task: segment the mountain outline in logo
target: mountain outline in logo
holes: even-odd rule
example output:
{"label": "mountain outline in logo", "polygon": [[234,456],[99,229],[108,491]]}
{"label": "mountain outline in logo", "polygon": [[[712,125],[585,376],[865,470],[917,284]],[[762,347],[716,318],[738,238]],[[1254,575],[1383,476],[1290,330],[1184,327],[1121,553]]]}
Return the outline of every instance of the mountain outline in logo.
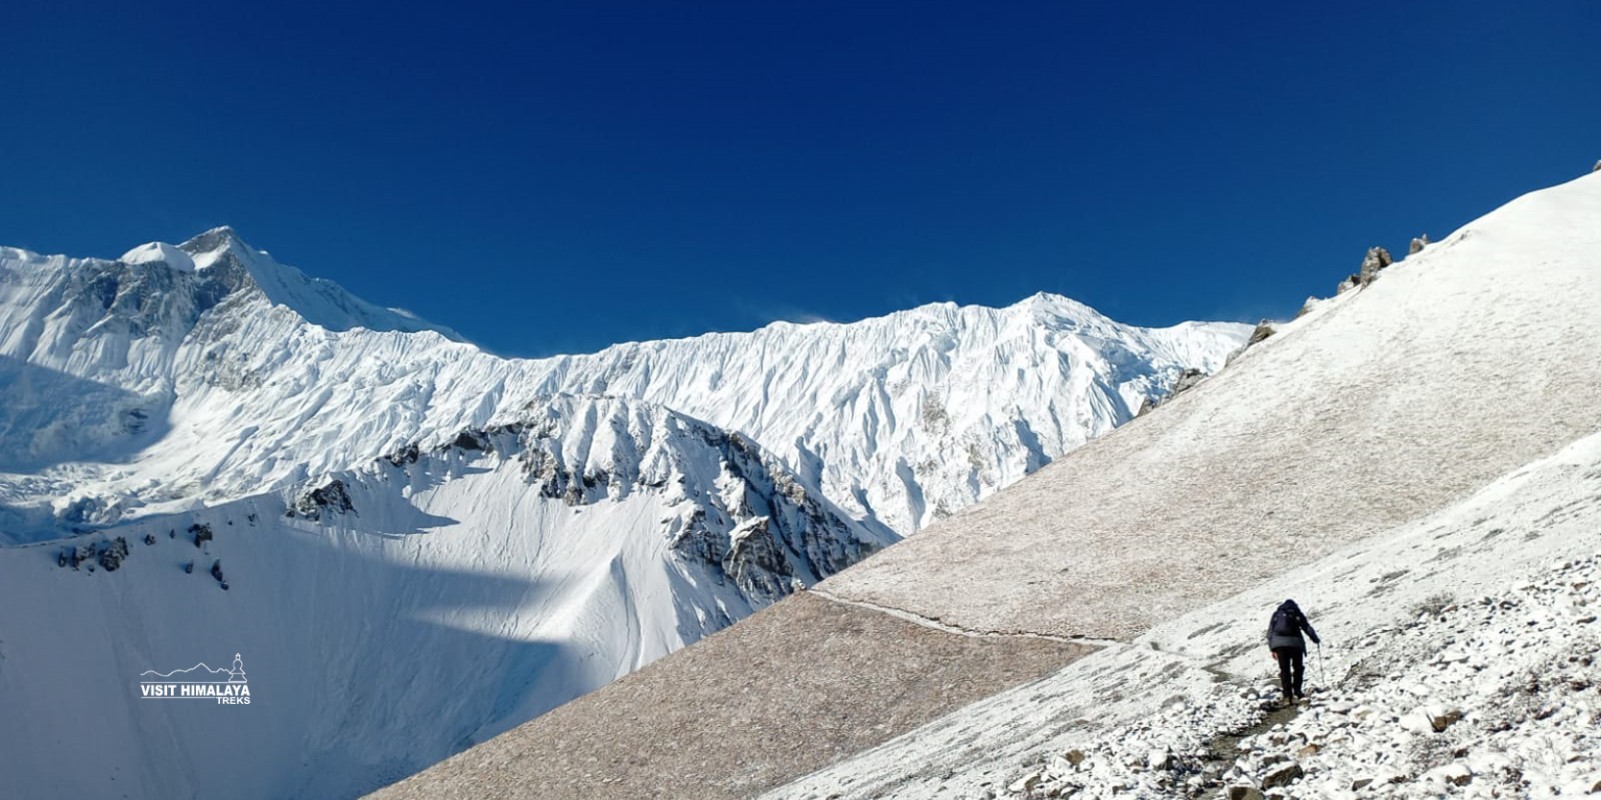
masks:
{"label": "mountain outline in logo", "polygon": [[[141,699],[211,699],[222,705],[248,705],[252,701],[241,653],[236,653],[230,669],[214,669],[202,661],[189,668],[175,669],[164,673],[152,669],[140,673],[140,679],[148,677],[166,680],[141,680],[139,684]],[[200,680],[188,677],[200,672]],[[219,680],[206,680],[220,676],[227,676]],[[172,680],[177,675],[184,675],[183,679]]]}

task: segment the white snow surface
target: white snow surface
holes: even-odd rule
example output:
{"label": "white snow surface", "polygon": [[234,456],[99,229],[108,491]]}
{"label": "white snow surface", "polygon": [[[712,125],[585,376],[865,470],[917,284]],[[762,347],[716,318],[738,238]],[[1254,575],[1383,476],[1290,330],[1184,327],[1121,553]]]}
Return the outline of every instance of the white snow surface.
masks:
{"label": "white snow surface", "polygon": [[[1051,676],[990,698],[764,796],[779,798],[1218,797],[1229,787],[1257,788],[1270,797],[1545,797],[1590,793],[1601,779],[1601,655],[1601,582],[1601,433],[1515,471],[1446,509],[1363,540],[1228,599],[1174,618],[1126,644],[1116,642]],[[1311,705],[1289,714],[1267,710],[1279,695],[1277,670],[1265,646],[1267,619],[1287,596],[1299,601],[1325,643],[1306,656]],[[1292,774],[1302,773],[1282,786],[1265,786],[1274,773]],[[1461,719],[1436,732],[1430,719],[1459,715]]]}
{"label": "white snow surface", "polygon": [[[407,312],[381,308],[281,263],[221,227],[176,246],[152,242],[113,262],[0,249],[0,608],[0,718],[26,722],[0,730],[0,795],[96,797],[344,797],[384,785],[692,642],[999,488],[1122,422],[1168,391],[1185,369],[1216,370],[1249,330],[1232,323],[1188,323],[1160,330],[1122,326],[1068,299],[1043,294],[1004,309],[934,305],[851,324],[773,325],[755,332],[619,345],[596,354],[532,360],[500,359]],[[137,675],[229,660],[242,653],[254,695],[248,707],[139,699]]]}
{"label": "white snow surface", "polygon": [[151,242],[129,250],[117,260],[127,264],[163,264],[177,271],[191,273],[195,271],[196,265],[188,253],[173,245],[162,242]]}

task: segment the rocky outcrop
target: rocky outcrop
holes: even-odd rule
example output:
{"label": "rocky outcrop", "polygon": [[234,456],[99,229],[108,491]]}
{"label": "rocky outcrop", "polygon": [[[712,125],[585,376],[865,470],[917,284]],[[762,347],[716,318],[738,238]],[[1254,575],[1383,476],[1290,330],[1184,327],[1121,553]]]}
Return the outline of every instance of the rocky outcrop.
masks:
{"label": "rocky outcrop", "polygon": [[1343,293],[1354,288],[1364,287],[1376,279],[1380,272],[1392,264],[1393,259],[1387,249],[1379,246],[1369,248],[1357,272],[1347,277],[1337,288],[1337,293]]}
{"label": "rocky outcrop", "polygon": [[[1259,322],[1246,342],[1228,355],[1225,361],[1225,367],[1230,364],[1250,348],[1273,336],[1277,331],[1277,327],[1272,321],[1264,319]],[[1307,312],[1313,301],[1309,298],[1308,302],[1296,316],[1299,316]]]}
{"label": "rocky outcrop", "polygon": [[1247,340],[1246,346],[1254,345],[1272,336],[1276,331],[1275,326],[1268,320],[1261,320]]}
{"label": "rocky outcrop", "polygon": [[1202,382],[1208,376],[1202,370],[1191,368],[1183,371],[1175,382],[1172,391],[1167,395],[1156,400],[1147,402],[1141,406],[1136,416],[1142,416],[1152,410]]}
{"label": "rocky outcrop", "polygon": [[119,536],[112,539],[63,547],[57,554],[57,563],[58,567],[76,570],[85,569],[90,572],[94,571],[96,566],[108,572],[113,572],[119,569],[129,556],[129,546],[125,537]]}
{"label": "rocky outcrop", "polygon": [[98,556],[98,562],[103,570],[109,572],[116,571],[127,557],[129,552],[129,548],[125,537],[119,536],[111,540],[100,548]]}
{"label": "rocky outcrop", "polygon": [[485,451],[490,449],[487,437],[481,432],[468,429],[460,433],[451,445],[458,449],[466,451]]}
{"label": "rocky outcrop", "polygon": [[[665,537],[672,557],[686,569],[701,572],[718,586],[733,585],[757,609],[851,566],[895,536],[872,522],[855,522],[832,504],[823,493],[743,433],[731,432],[653,404],[621,398],[554,395],[529,400],[520,415],[508,421],[465,429],[441,439],[445,444],[410,443],[376,461],[378,475],[404,470],[410,480],[463,468],[512,466],[537,496],[582,511],[589,507],[624,500],[640,492],[659,496],[673,507],[657,530],[638,533]],[[313,519],[348,504],[350,483],[367,481],[363,473],[351,473],[301,497],[289,514]]]}
{"label": "rocky outcrop", "polygon": [[729,550],[720,567],[747,597],[775,600],[803,587],[795,579],[793,571],[784,551],[769,531],[768,519],[762,518],[748,523],[729,535]]}
{"label": "rocky outcrop", "polygon": [[1408,255],[1414,255],[1423,250],[1426,246],[1430,244],[1430,239],[1426,233],[1412,239],[1409,246]]}
{"label": "rocky outcrop", "polygon": [[1388,267],[1393,263],[1393,259],[1388,251],[1382,247],[1375,246],[1369,249],[1360,266],[1358,274],[1361,284],[1365,285],[1372,282],[1378,275],[1380,271]]}
{"label": "rocky outcrop", "polygon": [[405,445],[405,446],[384,458],[393,466],[402,467],[416,463],[420,456],[420,448],[414,443]]}
{"label": "rocky outcrop", "polygon": [[338,479],[331,479],[322,485],[303,494],[290,510],[286,512],[286,516],[295,516],[315,521],[321,521],[326,513],[340,514],[356,513],[347,491],[346,483]]}
{"label": "rocky outcrop", "polygon": [[1198,369],[1191,368],[1183,371],[1176,382],[1171,396],[1175,396],[1199,384],[1207,377],[1205,373]]}

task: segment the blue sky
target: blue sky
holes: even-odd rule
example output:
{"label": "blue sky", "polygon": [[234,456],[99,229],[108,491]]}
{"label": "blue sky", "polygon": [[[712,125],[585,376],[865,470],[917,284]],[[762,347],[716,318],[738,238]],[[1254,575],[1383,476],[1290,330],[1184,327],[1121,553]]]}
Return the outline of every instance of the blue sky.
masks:
{"label": "blue sky", "polygon": [[773,319],[856,319],[930,301],[1005,304],[1041,290],[1064,293],[1135,324],[1290,315],[1307,294],[1326,295],[1372,243],[1403,249],[1411,234],[1443,234],[1520,193],[1583,174],[1601,155],[1601,4],[1591,2],[1249,3],[863,3],[193,4],[10,0],[1,7],[0,242],[47,252],[112,256],[149,239],[176,240],[228,223],[253,244],[378,303],[408,307],[506,355],[594,350],[611,342],[753,328]]}

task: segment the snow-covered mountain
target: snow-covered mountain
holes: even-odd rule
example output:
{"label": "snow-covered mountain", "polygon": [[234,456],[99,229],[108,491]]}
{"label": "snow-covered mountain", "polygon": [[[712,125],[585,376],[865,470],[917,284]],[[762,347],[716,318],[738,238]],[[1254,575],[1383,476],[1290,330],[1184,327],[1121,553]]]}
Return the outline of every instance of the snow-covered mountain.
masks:
{"label": "snow-covered mountain", "polygon": [[[710,634],[1038,468],[1166,395],[1187,370],[1213,371],[1244,338],[1244,325],[1193,322],[1160,331],[1119,325],[1068,299],[1040,295],[1003,310],[937,304],[855,324],[773,325],[756,332],[620,345],[595,354],[534,360],[499,359],[406,312],[376,307],[246,245],[228,228],[174,246],[152,242],[115,260],[73,259],[0,247],[0,608],[0,717],[28,721],[0,738],[0,769],[25,796],[347,796],[392,781]],[[253,703],[224,709],[140,698],[134,679],[239,652],[247,664]],[[71,766],[83,752],[96,753],[92,771]]]}
{"label": "snow-covered mountain", "polygon": [[1169,391],[1186,368],[1213,372],[1244,338],[1245,325],[1189,322],[1166,330],[1124,327],[1067,298],[1039,295],[1005,309],[933,305],[853,324],[773,325],[755,332],[621,345],[590,355],[519,361],[494,357],[405,312],[380,309],[246,246],[228,229],[216,229],[180,245],[145,245],[118,261],[48,257],[0,248],[0,363],[5,372],[0,465],[29,479],[6,482],[4,533],[33,538],[277,490],[409,445],[434,446],[466,428],[500,424],[542,397],[559,394],[617,395],[655,403],[744,435],[765,446],[858,519],[872,519],[903,535],[978,499],[1124,421]]}
{"label": "snow-covered mountain", "polygon": [[[450,797],[660,797],[793,800],[955,797],[1541,797],[1596,792],[1596,580],[1601,545],[1601,255],[1601,173],[1520,197],[1395,263],[1375,252],[1352,282],[1243,351],[1222,372],[1008,488],[711,637],[375,794],[384,800]],[[1264,635],[1273,608],[1294,597],[1323,634],[1327,661],[1309,663],[1322,696],[1300,713],[1263,710],[1276,671]],[[778,662],[807,653],[807,692],[748,680],[748,665]],[[765,717],[804,718],[805,724],[751,724]]]}
{"label": "snow-covered mountain", "polygon": [[[515,423],[461,432],[455,441],[429,450],[410,448],[323,478],[286,497],[268,494],[182,514],[151,516],[71,540],[0,549],[0,594],[7,612],[0,634],[0,712],[13,721],[0,754],[19,796],[347,797],[398,778],[661,657],[859,559],[880,541],[746,440],[657,406],[616,399],[562,397],[540,404]],[[219,708],[141,699],[131,684],[144,669],[163,670],[244,653],[253,697],[247,708]],[[64,768],[83,750],[96,753],[94,770]]]}

